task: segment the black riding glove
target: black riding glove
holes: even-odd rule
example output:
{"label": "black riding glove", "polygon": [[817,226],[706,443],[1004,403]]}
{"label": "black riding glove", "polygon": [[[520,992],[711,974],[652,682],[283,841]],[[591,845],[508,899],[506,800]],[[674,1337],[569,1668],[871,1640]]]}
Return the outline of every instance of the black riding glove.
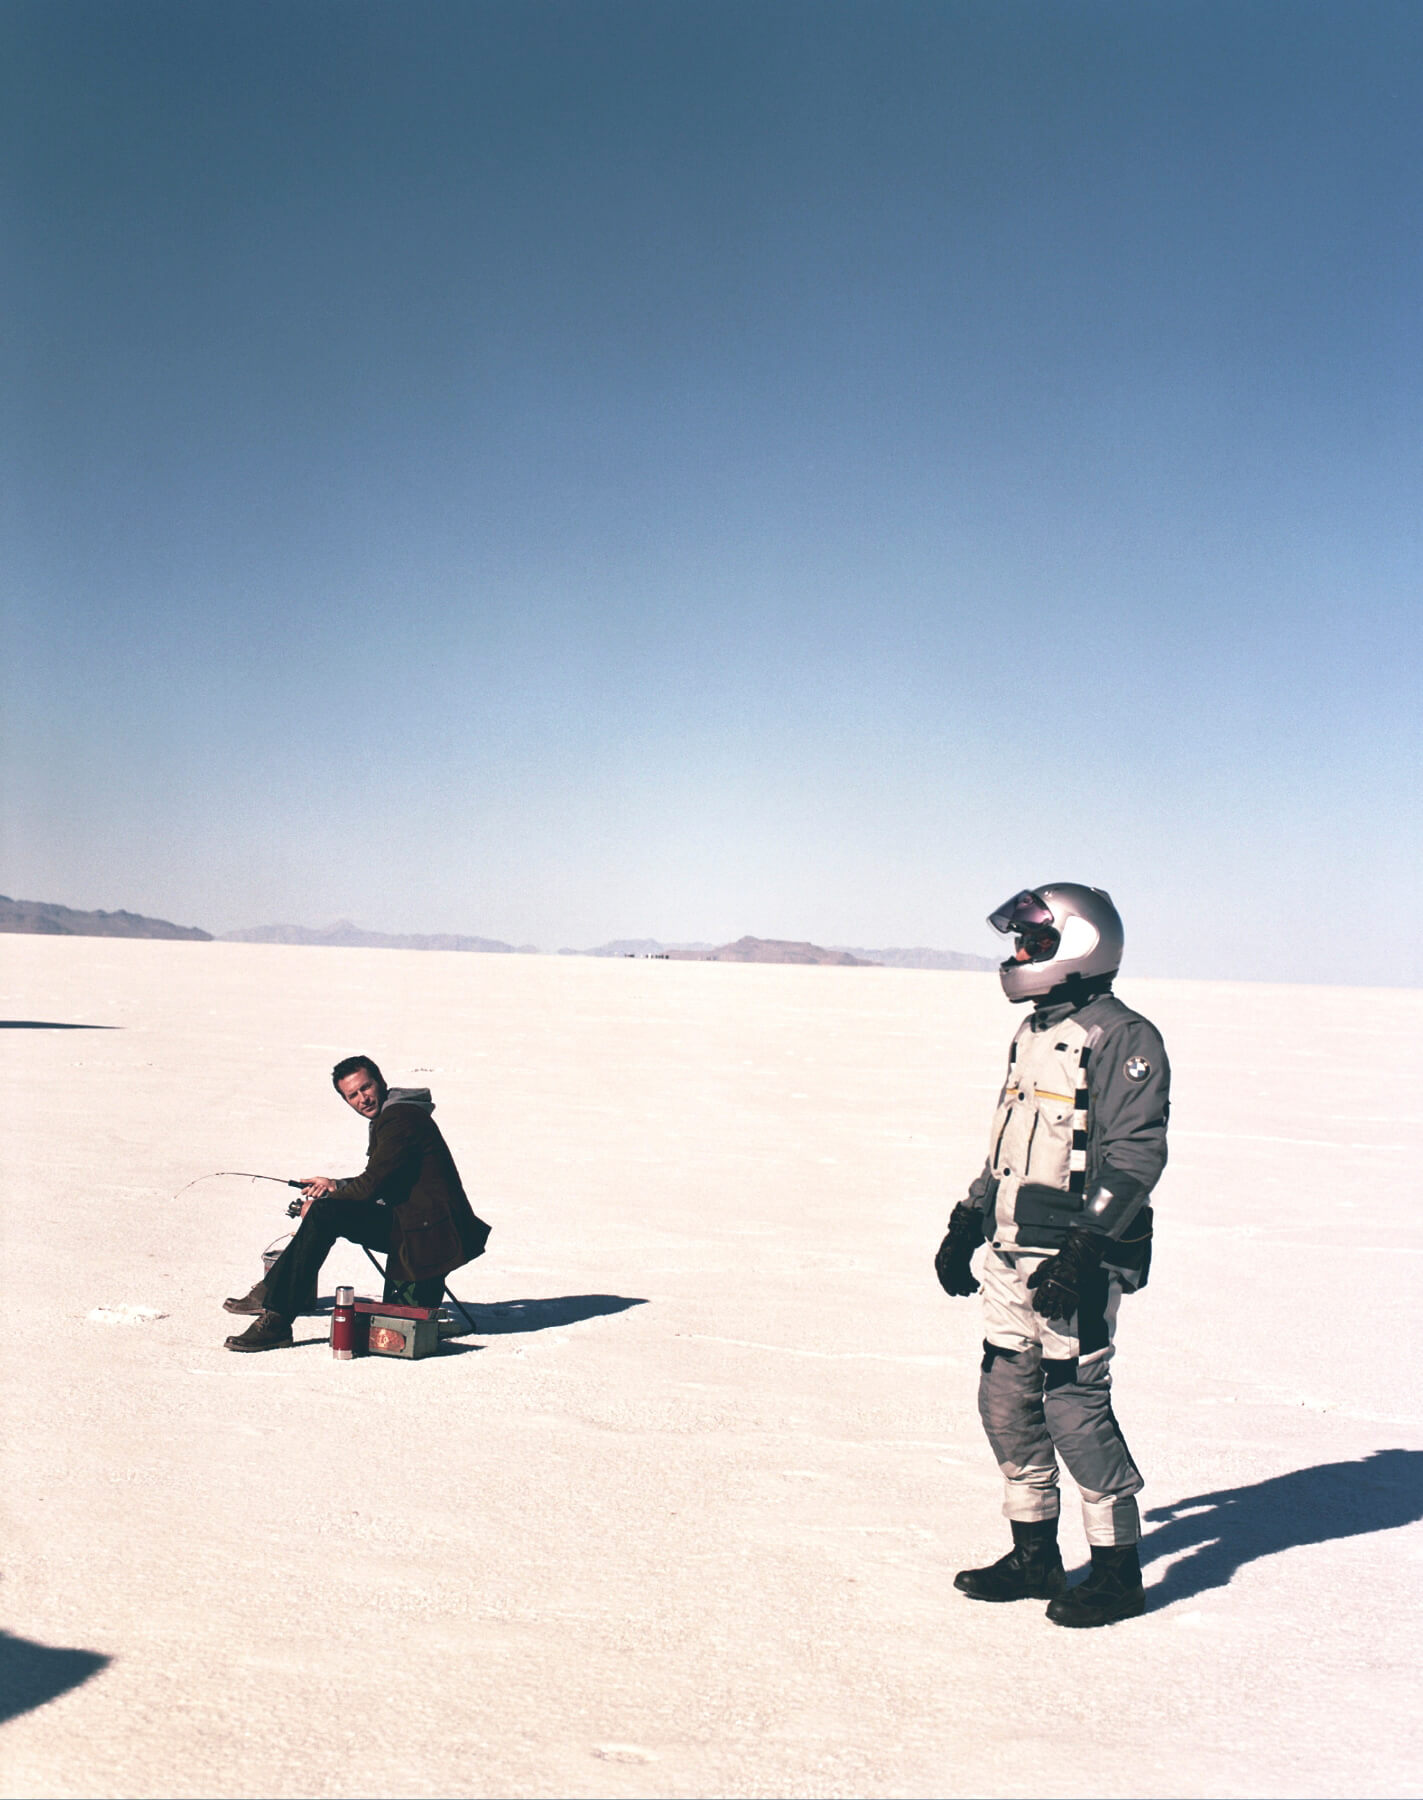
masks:
{"label": "black riding glove", "polygon": [[1097,1269],[1106,1241],[1096,1234],[1074,1229],[1056,1255],[1044,1262],[1028,1279],[1027,1286],[1034,1294],[1033,1309],[1047,1319],[1070,1319],[1078,1310],[1082,1285],[1088,1276]]}
{"label": "black riding glove", "polygon": [[956,1206],[950,1218],[948,1231],[936,1255],[935,1268],[938,1279],[945,1292],[954,1297],[967,1297],[978,1291],[980,1284],[971,1273],[970,1264],[972,1256],[983,1240],[983,1216],[979,1207],[968,1200]]}

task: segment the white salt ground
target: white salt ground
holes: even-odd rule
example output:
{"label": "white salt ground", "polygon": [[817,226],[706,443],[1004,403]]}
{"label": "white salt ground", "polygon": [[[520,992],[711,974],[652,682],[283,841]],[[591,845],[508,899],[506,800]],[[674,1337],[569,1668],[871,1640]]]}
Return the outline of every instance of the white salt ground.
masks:
{"label": "white salt ground", "polygon": [[[0,1030],[6,1074],[4,1555],[0,1605],[0,1787],[11,1796],[1404,1795],[1422,1790],[1423,1393],[1415,1342],[1423,1267],[1418,1191],[1423,1108],[1394,1069],[1423,1027],[1420,993],[1124,981],[1121,991],[1163,1027],[1176,1066],[1175,1135],[1150,1288],[1123,1306],[1116,1407],[1146,1476],[1148,1616],[1101,1633],[1063,1633],[1033,1605],[977,1607],[951,1590],[953,1571],[1005,1548],[997,1479],[976,1419],[977,1303],[945,1300],[930,1265],[946,1216],[982,1157],[989,1109],[1014,1019],[992,976],[8,937],[0,1018],[120,1030]],[[283,1230],[283,1189],[229,1179],[173,1192],[210,1168],[349,1173],[362,1164],[363,1128],[329,1091],[329,1063],[361,1048],[400,1082],[427,1082],[477,1207],[495,1226],[488,1256],[454,1279],[480,1326],[430,1362],[332,1361],[318,1319],[299,1322],[295,1349],[246,1359],[225,1352],[222,1298],[256,1278],[260,1250]],[[358,1251],[342,1249],[323,1280],[373,1281]]]}

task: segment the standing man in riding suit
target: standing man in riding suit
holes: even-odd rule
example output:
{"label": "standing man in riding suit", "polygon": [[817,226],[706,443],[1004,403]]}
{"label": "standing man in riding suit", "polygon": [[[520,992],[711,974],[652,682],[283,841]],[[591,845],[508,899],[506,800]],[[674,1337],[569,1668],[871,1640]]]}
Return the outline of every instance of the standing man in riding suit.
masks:
{"label": "standing man in riding suit", "polygon": [[[978,1408],[1003,1475],[1014,1550],[990,1567],[960,1571],[954,1586],[978,1600],[1048,1599],[1047,1617],[1059,1625],[1090,1628],[1135,1616],[1144,1611],[1136,1495],[1143,1484],[1112,1410],[1109,1376],[1120,1296],[1146,1284],[1153,1217],[1147,1200],[1165,1165],[1170,1069],[1158,1030],[1110,992],[1123,949],[1123,923],[1105,891],[1065,882],[1017,893],[988,922],[1017,943],[999,973],[1008,1000],[1034,1004],[1013,1040],[984,1168],[952,1215],[935,1265],[948,1294],[965,1297],[980,1289],[969,1264],[981,1243],[985,1330]],[[1060,1457],[1080,1490],[1092,1566],[1086,1580],[1068,1591],[1057,1541]]]}

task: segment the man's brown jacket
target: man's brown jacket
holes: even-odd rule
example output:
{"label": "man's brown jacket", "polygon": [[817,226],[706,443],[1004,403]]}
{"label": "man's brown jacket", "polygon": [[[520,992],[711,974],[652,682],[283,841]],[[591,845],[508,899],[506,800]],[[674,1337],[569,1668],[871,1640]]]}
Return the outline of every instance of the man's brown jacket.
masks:
{"label": "man's brown jacket", "polygon": [[491,1228],[476,1217],[463,1190],[453,1159],[431,1115],[435,1106],[428,1089],[391,1089],[370,1125],[367,1168],[361,1175],[340,1182],[336,1191],[340,1199],[384,1201],[393,1212],[388,1261],[391,1275],[406,1282],[441,1277],[482,1254]]}

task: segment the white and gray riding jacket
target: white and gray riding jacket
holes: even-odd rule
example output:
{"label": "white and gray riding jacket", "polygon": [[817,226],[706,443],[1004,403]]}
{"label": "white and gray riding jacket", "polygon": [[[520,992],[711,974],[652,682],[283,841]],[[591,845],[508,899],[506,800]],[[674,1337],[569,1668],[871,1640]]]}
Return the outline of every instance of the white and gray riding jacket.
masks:
{"label": "white and gray riding jacket", "polygon": [[1151,1217],[1147,1201],[1165,1166],[1170,1072],[1164,1044],[1154,1025],[1109,993],[1034,1011],[1016,1032],[991,1132],[988,1158],[968,1197],[983,1209],[985,1239],[1002,1252],[1050,1250],[1061,1245],[1074,1227],[1097,1231],[1114,1242],[1103,1262],[1144,1278]]}

